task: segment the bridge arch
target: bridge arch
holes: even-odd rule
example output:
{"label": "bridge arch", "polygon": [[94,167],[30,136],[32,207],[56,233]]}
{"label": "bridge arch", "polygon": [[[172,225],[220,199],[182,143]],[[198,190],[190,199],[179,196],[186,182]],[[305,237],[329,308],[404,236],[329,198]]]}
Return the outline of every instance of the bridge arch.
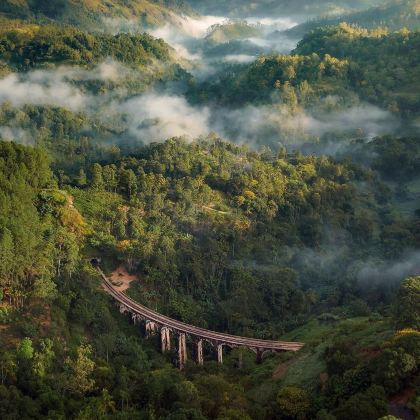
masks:
{"label": "bridge arch", "polygon": [[145,324],[145,328],[146,336],[150,336],[160,334],[161,349],[163,353],[171,350],[173,338],[177,335],[178,366],[182,370],[187,359],[187,336],[194,343],[195,347],[196,360],[199,365],[204,364],[203,351],[203,344],[205,341],[211,344],[215,349],[217,353],[217,359],[219,363],[223,363],[223,347],[226,346],[233,348],[238,347],[245,347],[255,352],[258,362],[261,362],[264,355],[268,352],[298,351],[303,347],[304,343],[266,340],[238,336],[216,332],[184,323],[163,315],[142,305],[130,298],[122,292],[116,290],[111,282],[100,268],[98,260],[95,260],[96,264],[92,263],[99,273],[102,279],[102,284],[105,291],[114,298],[119,307],[120,313],[125,313],[130,315],[132,320],[135,324],[142,322]]}

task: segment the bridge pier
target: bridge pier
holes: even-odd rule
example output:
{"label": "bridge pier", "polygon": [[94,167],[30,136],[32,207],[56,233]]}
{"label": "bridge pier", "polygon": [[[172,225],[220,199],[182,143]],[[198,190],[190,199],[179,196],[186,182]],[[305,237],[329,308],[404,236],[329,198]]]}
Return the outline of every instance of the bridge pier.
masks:
{"label": "bridge pier", "polygon": [[146,333],[146,337],[149,338],[155,334],[157,329],[157,327],[155,323],[151,321],[147,320],[146,323],[146,329],[145,327]]}
{"label": "bridge pier", "polygon": [[119,307],[119,311],[122,315],[123,314],[128,311],[128,309],[124,304],[120,304]]}
{"label": "bridge pier", "polygon": [[223,344],[217,344],[217,356],[218,362],[219,364],[223,364]]}
{"label": "bridge pier", "polygon": [[[288,342],[239,337],[207,330],[180,322],[158,313],[136,302],[129,298],[122,292],[117,290],[100,268],[97,261],[92,261],[102,279],[102,286],[106,292],[114,298],[118,306],[120,313],[129,313],[134,323],[141,321],[146,321],[146,333],[147,337],[154,335],[160,330],[162,351],[169,351],[171,346],[170,340],[171,331],[178,335],[178,345],[179,367],[183,370],[187,358],[186,335],[196,340],[197,352],[197,364],[203,365],[203,341],[205,340],[212,344],[217,351],[217,358],[219,363],[223,363],[223,346],[226,345],[230,347],[245,347],[255,352],[257,357],[257,362],[261,362],[265,353],[269,351],[299,351],[304,344],[295,342]],[[242,366],[242,356],[240,353],[239,366]]]}
{"label": "bridge pier", "polygon": [[187,357],[186,337],[186,333],[180,333],[178,339],[178,354],[179,368],[182,370],[184,368]]}
{"label": "bridge pier", "polygon": [[263,350],[258,348],[256,350],[256,360],[257,364],[261,364],[263,360]]}
{"label": "bridge pier", "polygon": [[196,344],[197,357],[197,361],[198,365],[202,365],[204,364],[203,351],[203,340],[199,338]]}
{"label": "bridge pier", "polygon": [[139,315],[135,313],[133,313],[132,316],[132,320],[134,325],[137,325],[141,319],[140,315]]}
{"label": "bridge pier", "polygon": [[161,334],[161,347],[162,353],[164,353],[170,351],[171,347],[170,336],[170,332],[169,328],[165,327],[162,327],[160,332]]}

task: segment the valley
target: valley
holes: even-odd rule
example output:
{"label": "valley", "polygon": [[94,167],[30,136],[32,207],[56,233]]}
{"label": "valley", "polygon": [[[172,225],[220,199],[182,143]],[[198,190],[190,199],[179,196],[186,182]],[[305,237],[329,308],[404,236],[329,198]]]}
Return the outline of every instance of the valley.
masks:
{"label": "valley", "polygon": [[199,0],[61,0],[53,3],[35,0],[3,0],[0,9],[0,417],[6,419],[158,419],[181,420],[292,419],[341,420],[416,419],[420,414],[419,377],[420,305],[420,171],[419,4],[417,0],[304,1],[206,2]]}

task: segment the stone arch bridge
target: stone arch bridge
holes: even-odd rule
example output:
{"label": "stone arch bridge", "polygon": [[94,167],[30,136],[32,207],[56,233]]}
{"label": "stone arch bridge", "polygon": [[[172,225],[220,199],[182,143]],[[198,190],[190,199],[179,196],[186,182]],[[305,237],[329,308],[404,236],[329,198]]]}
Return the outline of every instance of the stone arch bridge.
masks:
{"label": "stone arch bridge", "polygon": [[204,361],[203,354],[203,342],[209,342],[217,351],[217,356],[219,364],[223,362],[223,347],[226,346],[231,348],[240,347],[245,347],[255,352],[258,362],[262,361],[264,354],[270,352],[297,351],[303,347],[304,343],[265,340],[238,336],[221,333],[193,326],[160,314],[142,305],[131,299],[122,292],[116,290],[111,282],[106,276],[97,264],[92,263],[98,271],[102,278],[102,283],[106,292],[114,298],[119,306],[120,312],[130,314],[134,323],[145,322],[146,336],[151,336],[160,333],[162,352],[166,352],[171,350],[171,336],[176,336],[178,343],[178,364],[179,368],[183,368],[187,359],[187,337],[194,343],[196,359],[198,364],[202,365]]}

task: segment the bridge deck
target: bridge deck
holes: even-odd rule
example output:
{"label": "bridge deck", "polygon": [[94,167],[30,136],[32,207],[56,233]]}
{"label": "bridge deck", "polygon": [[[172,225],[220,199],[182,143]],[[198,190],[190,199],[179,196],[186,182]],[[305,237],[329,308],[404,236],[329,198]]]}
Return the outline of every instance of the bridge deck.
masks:
{"label": "bridge deck", "polygon": [[178,332],[185,333],[209,341],[232,346],[243,346],[262,350],[287,351],[297,351],[303,347],[304,343],[266,340],[244,337],[221,333],[216,332],[181,322],[160,314],[142,305],[128,297],[123,293],[116,290],[100,268],[96,267],[103,280],[104,290],[120,303],[124,305],[132,312],[146,319]]}

